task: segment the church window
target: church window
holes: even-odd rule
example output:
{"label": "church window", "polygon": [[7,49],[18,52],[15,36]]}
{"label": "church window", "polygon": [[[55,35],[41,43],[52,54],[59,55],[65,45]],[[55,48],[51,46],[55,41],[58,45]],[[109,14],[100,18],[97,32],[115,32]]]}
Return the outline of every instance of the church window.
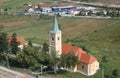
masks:
{"label": "church window", "polygon": [[84,69],[84,65],[82,65],[82,69]]}
{"label": "church window", "polygon": [[52,41],[54,41],[54,38],[52,36]]}
{"label": "church window", "polygon": [[59,40],[60,40],[59,36],[58,39]]}

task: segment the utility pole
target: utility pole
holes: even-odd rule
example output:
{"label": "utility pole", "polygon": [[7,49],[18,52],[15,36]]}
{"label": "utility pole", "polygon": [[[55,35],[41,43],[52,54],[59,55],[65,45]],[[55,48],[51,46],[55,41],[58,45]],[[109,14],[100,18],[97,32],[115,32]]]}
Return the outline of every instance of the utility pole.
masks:
{"label": "utility pole", "polygon": [[7,67],[10,68],[9,63],[8,55],[6,55]]}
{"label": "utility pole", "polygon": [[41,66],[41,76],[42,74],[42,64]]}
{"label": "utility pole", "polygon": [[102,78],[104,78],[104,66],[102,69]]}
{"label": "utility pole", "polygon": [[104,78],[104,65],[103,63],[101,67],[102,69],[102,78]]}

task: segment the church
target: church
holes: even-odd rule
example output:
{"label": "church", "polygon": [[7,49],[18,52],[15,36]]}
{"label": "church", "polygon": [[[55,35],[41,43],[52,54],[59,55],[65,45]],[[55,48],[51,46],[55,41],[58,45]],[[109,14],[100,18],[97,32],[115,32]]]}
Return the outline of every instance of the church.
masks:
{"label": "church", "polygon": [[49,52],[51,53],[53,51],[57,52],[57,55],[60,56],[62,55],[60,54],[67,54],[71,51],[74,51],[72,52],[76,55],[74,56],[77,56],[80,63],[81,64],[76,65],[73,69],[70,69],[64,66],[64,67],[61,68],[63,69],[74,72],[78,72],[88,76],[94,75],[97,71],[99,68],[99,63],[96,58],[92,55],[88,54],[83,50],[80,48],[75,46],[71,46],[65,43],[62,43],[62,31],[59,29],[58,24],[57,17],[55,14],[52,28],[49,33],[49,40],[50,50]]}

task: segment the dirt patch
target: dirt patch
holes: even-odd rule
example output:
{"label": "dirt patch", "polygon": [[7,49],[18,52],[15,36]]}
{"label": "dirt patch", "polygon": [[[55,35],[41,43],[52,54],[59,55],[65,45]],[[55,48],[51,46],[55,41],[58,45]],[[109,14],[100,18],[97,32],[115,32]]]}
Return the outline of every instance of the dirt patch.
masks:
{"label": "dirt patch", "polygon": [[110,4],[120,5],[120,0],[98,0],[98,1],[103,3]]}
{"label": "dirt patch", "polygon": [[11,0],[0,0],[0,4],[3,4]]}
{"label": "dirt patch", "polygon": [[6,22],[2,23],[5,29],[9,29],[18,28],[26,25],[27,24],[28,26],[29,22],[25,20],[19,20],[21,21],[16,21],[8,22],[4,23]]}

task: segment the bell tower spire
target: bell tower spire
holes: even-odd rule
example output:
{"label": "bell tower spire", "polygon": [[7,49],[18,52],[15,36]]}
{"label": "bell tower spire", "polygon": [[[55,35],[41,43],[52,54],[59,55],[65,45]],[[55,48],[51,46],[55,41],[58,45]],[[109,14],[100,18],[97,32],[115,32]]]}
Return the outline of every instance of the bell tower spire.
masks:
{"label": "bell tower spire", "polygon": [[61,32],[59,28],[57,19],[57,15],[55,14],[54,16],[53,25],[51,30],[50,33],[57,33]]}
{"label": "bell tower spire", "polygon": [[61,30],[59,28],[57,19],[57,15],[55,13],[54,18],[52,28],[49,33],[50,35],[49,39],[50,47],[50,53],[54,51],[55,51],[58,56],[60,56],[62,53],[62,43]]}

